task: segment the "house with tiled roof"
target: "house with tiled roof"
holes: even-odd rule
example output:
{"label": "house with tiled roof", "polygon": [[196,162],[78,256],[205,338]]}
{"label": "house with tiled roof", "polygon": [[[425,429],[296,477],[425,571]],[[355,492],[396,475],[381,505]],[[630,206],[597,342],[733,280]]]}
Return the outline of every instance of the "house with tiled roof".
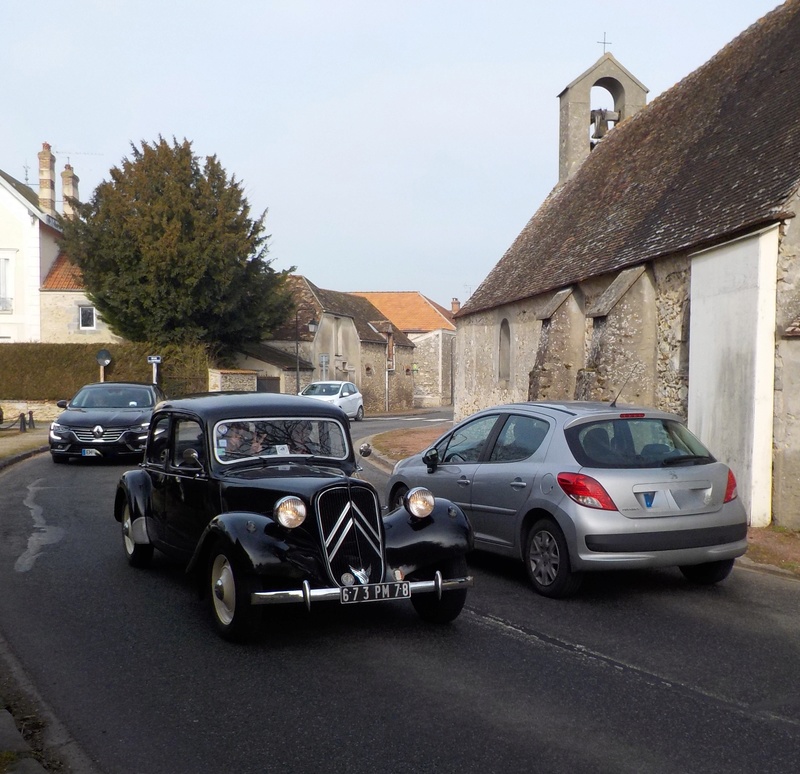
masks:
{"label": "house with tiled roof", "polygon": [[[583,157],[577,165],[559,164],[566,173],[457,316],[455,417],[494,403],[534,399],[596,399],[649,404],[681,414],[718,457],[732,466],[753,525],[800,526],[800,391],[792,389],[800,380],[800,234],[796,217],[800,202],[800,0],[789,0],[748,28],[706,63],[649,104],[627,115],[623,109],[628,82],[610,72],[590,84],[605,88],[615,102],[593,117],[586,102],[574,101],[572,119],[583,128]],[[563,134],[569,130],[562,111],[560,153],[570,150]]]}
{"label": "house with tiled roof", "polygon": [[458,300],[453,298],[451,311],[446,309],[417,291],[376,291],[372,292],[355,292],[351,294],[366,299],[388,319],[408,336],[415,346],[412,369],[415,407],[428,407],[452,405],[453,350],[455,337],[455,326],[452,313],[458,309]]}
{"label": "house with tiled roof", "polygon": [[[27,342],[109,342],[118,340],[99,318],[84,292],[81,274],[60,251],[58,240],[61,234],[55,198],[55,158],[48,143],[44,143],[39,155],[39,193],[0,169],[0,343]],[[61,175],[65,216],[72,214],[67,198],[78,198],[78,178],[68,163]]]}
{"label": "house with tiled roof", "polygon": [[367,414],[412,408],[413,402],[413,361],[414,345],[406,335],[367,300],[347,293],[321,289],[301,275],[293,275],[286,279],[294,300],[295,310],[289,319],[262,344],[245,346],[237,361],[239,367],[253,370],[270,390],[284,392],[296,392],[312,381],[337,380],[354,382],[364,396],[364,407]]}

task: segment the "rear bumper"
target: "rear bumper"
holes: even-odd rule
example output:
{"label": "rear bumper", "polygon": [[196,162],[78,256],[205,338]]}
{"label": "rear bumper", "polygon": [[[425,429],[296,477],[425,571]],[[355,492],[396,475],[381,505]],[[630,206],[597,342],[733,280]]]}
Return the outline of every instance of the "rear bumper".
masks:
{"label": "rear bumper", "polygon": [[[301,589],[257,592],[251,594],[251,605],[268,605],[305,603],[306,607],[310,610],[312,602],[329,601],[339,601],[341,597],[341,591],[339,587],[320,588],[312,588],[307,581],[303,581]],[[433,580],[421,581],[409,581],[410,595],[425,593],[435,593],[440,599],[443,592],[469,588],[473,586],[473,577],[469,576],[444,580],[441,573],[437,571]]]}
{"label": "rear bumper", "polygon": [[590,552],[609,553],[632,553],[662,551],[677,551],[696,548],[714,547],[746,541],[747,524],[736,524],[698,529],[641,533],[604,535],[600,534],[590,534],[585,536],[586,545]]}

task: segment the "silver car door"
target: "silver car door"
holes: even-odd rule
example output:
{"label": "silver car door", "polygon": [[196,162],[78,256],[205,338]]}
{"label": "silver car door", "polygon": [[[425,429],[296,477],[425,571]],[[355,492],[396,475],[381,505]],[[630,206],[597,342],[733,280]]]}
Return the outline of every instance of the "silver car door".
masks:
{"label": "silver car door", "polygon": [[510,414],[500,431],[486,461],[473,472],[472,485],[471,521],[477,541],[491,545],[509,547],[514,546],[519,537],[519,526],[525,506],[533,490],[538,470],[543,458],[544,444],[550,425],[545,419],[530,415]]}
{"label": "silver car door", "polygon": [[450,499],[462,508],[469,517],[471,510],[471,487],[474,473],[480,466],[480,461],[489,442],[498,419],[498,414],[491,414],[468,421],[454,429],[453,433],[437,445],[439,456],[439,462],[433,472],[420,482],[429,488],[435,496]]}

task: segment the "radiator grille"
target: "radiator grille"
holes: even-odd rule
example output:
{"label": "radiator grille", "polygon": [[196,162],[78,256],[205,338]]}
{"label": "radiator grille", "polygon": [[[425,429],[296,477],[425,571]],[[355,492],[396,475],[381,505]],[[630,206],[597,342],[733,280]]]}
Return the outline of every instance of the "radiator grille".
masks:
{"label": "radiator grille", "polygon": [[338,486],[324,491],[317,497],[316,508],[327,563],[331,578],[336,584],[342,586],[342,574],[349,573],[355,577],[357,583],[377,583],[383,580],[384,566],[383,536],[378,499],[374,492],[367,488]]}
{"label": "radiator grille", "polygon": [[102,436],[98,437],[95,436],[92,428],[80,428],[72,430],[80,442],[85,443],[114,443],[118,441],[122,435],[129,428],[104,428]]}

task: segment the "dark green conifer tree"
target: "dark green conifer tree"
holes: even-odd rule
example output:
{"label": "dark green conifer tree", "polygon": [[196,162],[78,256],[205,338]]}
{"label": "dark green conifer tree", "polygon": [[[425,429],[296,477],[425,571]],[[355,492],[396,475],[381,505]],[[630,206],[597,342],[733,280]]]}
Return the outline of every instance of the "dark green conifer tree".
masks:
{"label": "dark green conifer tree", "polygon": [[229,177],[215,156],[207,156],[202,166],[189,141],[167,143],[161,136],[156,143],[132,146],[131,156],[110,170],[110,180],[102,181],[86,204],[73,202],[77,216],[63,221],[63,250],[82,271],[87,294],[106,323],[117,334],[129,340],[159,344],[204,343],[224,356],[243,344],[262,340],[289,316],[292,304],[284,282],[293,267],[277,273],[266,258],[268,237],[263,233],[266,213],[253,219],[241,185],[233,176]]}

